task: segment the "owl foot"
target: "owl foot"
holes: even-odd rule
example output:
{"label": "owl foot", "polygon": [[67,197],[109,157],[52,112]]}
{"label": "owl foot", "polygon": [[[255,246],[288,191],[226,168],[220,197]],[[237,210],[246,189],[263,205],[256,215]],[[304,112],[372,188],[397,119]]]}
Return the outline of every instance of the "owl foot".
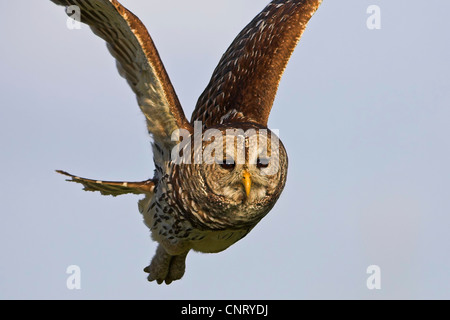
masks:
{"label": "owl foot", "polygon": [[184,274],[185,270],[185,260],[188,252],[180,255],[174,255],[176,256],[169,255],[160,244],[157,249],[156,253],[151,262],[150,265],[144,268],[144,272],[149,273],[149,275],[147,278],[149,282],[156,280],[157,284],[162,284],[164,282],[168,285],[173,281],[181,279]]}

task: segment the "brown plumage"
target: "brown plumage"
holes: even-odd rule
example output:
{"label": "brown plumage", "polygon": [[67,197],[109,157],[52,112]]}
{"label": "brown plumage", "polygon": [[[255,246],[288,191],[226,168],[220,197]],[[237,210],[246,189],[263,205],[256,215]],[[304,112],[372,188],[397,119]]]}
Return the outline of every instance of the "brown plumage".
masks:
{"label": "brown plumage", "polygon": [[139,105],[146,118],[149,131],[155,140],[162,144],[173,144],[170,140],[172,132],[178,128],[185,128],[191,131],[191,126],[185,116],[177,96],[153,42],[147,30],[140,20],[132,13],[115,0],[108,1],[82,0],[50,0],[59,5],[69,6],[74,5],[80,7],[81,17],[81,22],[88,24],[94,33],[106,41],[108,49],[115,59],[120,75],[125,78],[136,95]]}
{"label": "brown plumage", "polygon": [[84,190],[93,192],[98,191],[103,195],[109,195],[116,196],[124,194],[153,194],[155,186],[155,181],[151,179],[145,181],[137,182],[109,181],[102,181],[84,178],[75,176],[61,170],[57,170],[56,172],[71,177],[67,181],[80,183],[84,185]]}
{"label": "brown plumage", "polygon": [[[154,240],[160,244],[150,265],[143,270],[149,273],[148,280],[169,283],[182,277],[185,269],[185,260],[189,251],[212,252],[222,251],[248,234],[276,203],[286,183],[288,159],[283,145],[267,127],[267,122],[282,74],[294,49],[311,17],[320,5],[321,0],[274,0],[242,30],[222,57],[207,87],[199,99],[190,122],[186,118],[150,35],[139,19],[115,0],[50,0],[59,5],[70,6],[75,5],[80,8],[82,22],[88,24],[95,33],[106,41],[108,49],[116,59],[119,72],[127,81],[136,95],[138,103],[146,118],[148,130],[153,139],[155,171],[153,179],[137,182],[101,181],[74,176],[63,171],[58,172],[70,177],[70,181],[83,184],[85,190],[115,196],[127,193],[144,194],[145,198],[139,201],[139,208]],[[198,154],[202,161],[196,161]]]}
{"label": "brown plumage", "polygon": [[292,53],[306,27],[307,23],[322,1],[313,0],[295,1],[278,0],[272,2],[242,30],[224,54],[215,70],[207,87],[200,97],[192,116],[192,121],[201,120],[205,126],[215,125],[218,118],[224,117],[223,123],[251,121],[266,126],[280,80]]}

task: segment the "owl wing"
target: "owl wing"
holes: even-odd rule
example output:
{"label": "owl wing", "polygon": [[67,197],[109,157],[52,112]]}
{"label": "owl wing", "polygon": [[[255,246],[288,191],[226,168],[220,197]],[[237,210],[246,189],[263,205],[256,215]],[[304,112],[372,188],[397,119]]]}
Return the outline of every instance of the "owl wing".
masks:
{"label": "owl wing", "polygon": [[71,178],[66,181],[81,183],[84,187],[84,190],[93,192],[98,191],[103,195],[109,195],[116,196],[124,194],[143,194],[152,195],[154,191],[155,185],[155,181],[151,179],[144,181],[139,182],[109,181],[102,181],[78,177],[70,174],[64,171],[59,170],[55,171]]}
{"label": "owl wing", "polygon": [[65,11],[70,15],[74,13],[72,6],[77,6],[79,10],[81,21],[89,25],[93,32],[107,42],[107,46],[111,54],[115,58],[120,75],[125,78],[136,95],[139,106],[146,118],[148,130],[158,144],[169,147],[176,143],[170,140],[174,130],[183,128],[191,131],[191,127],[183,111],[177,96],[153,42],[147,30],[141,21],[132,13],[115,0],[50,0],[56,4],[68,7]]}
{"label": "owl wing", "polygon": [[200,97],[191,118],[191,124],[195,121],[201,121],[205,127],[217,124],[236,122],[254,122],[266,126],[271,109],[278,87],[279,82],[290,57],[302,34],[308,22],[323,0],[274,0],[242,30],[222,57],[212,76],[211,80]]}

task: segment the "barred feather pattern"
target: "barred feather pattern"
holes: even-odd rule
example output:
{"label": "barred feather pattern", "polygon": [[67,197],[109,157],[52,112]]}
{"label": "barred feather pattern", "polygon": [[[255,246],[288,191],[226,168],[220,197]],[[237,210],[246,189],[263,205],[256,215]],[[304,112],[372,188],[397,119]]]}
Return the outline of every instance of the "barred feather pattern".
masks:
{"label": "barred feather pattern", "polygon": [[[58,172],[69,177],[69,181],[82,184],[85,191],[97,191],[104,195],[143,194],[144,198],[139,201],[138,206],[152,237],[159,245],[150,263],[144,270],[148,274],[148,280],[168,284],[184,276],[186,256],[191,250],[211,253],[223,251],[247,235],[273,207],[283,191],[287,177],[288,157],[281,140],[275,148],[271,143],[273,134],[267,127],[267,122],[282,74],[294,49],[305,29],[307,23],[322,1],[318,0],[274,0],[245,27],[224,54],[213,74],[211,80],[199,99],[189,122],[186,118],[154,44],[143,23],[116,0],[50,0],[59,5],[67,6],[76,5],[81,9],[81,21],[90,26],[94,33],[106,41],[108,49],[116,61],[120,75],[125,78],[136,96],[140,108],[146,118],[148,131],[153,138],[152,146],[155,169],[153,178],[139,182],[107,181],[83,178],[62,171]],[[194,121],[202,121],[201,141],[205,141],[205,129],[213,128],[221,134],[216,139],[223,147],[231,145],[233,150],[222,150],[224,156],[233,159],[245,159],[244,163],[223,166],[223,159],[216,159],[211,163],[176,163],[172,156],[172,149],[179,141],[172,141],[172,134],[179,129],[185,129],[189,136],[182,138],[191,142],[183,146],[183,154],[203,154],[209,143],[191,143],[197,137],[194,128]],[[244,135],[245,144],[237,146],[240,130],[257,134],[257,141]],[[265,175],[263,168],[274,162],[278,164],[277,171]]]}
{"label": "barred feather pattern", "polygon": [[50,0],[58,5],[69,6],[76,6],[80,7],[81,22],[88,24],[95,34],[106,41],[108,50],[116,60],[116,64],[120,75],[125,78],[136,96],[138,104],[146,119],[148,131],[157,142],[167,148],[177,143],[171,140],[172,131],[182,128],[188,130],[193,130],[185,115],[155,46],[147,30],[140,20],[132,13],[115,0]]}
{"label": "barred feather pattern", "polygon": [[243,29],[224,54],[214,72],[208,85],[198,100],[196,107],[192,115],[191,122],[202,121],[204,127],[211,127],[218,123],[223,124],[241,122],[253,122],[266,126],[280,80],[292,53],[303,33],[309,20],[321,4],[322,0],[277,0],[272,2]]}

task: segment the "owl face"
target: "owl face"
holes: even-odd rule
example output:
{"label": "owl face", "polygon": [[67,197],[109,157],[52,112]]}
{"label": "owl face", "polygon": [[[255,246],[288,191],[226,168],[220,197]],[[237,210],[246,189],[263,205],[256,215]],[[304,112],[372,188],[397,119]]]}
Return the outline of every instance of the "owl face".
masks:
{"label": "owl face", "polygon": [[219,128],[210,128],[203,133],[201,147],[194,142],[193,158],[194,164],[180,164],[186,168],[180,171],[188,175],[178,182],[186,185],[184,191],[185,197],[197,205],[202,203],[201,207],[194,208],[201,218],[216,219],[235,227],[241,224],[256,223],[272,208],[282,191],[286,182],[287,166],[287,155],[283,145],[276,135],[268,129],[250,127],[238,130],[233,127],[223,127]]}

